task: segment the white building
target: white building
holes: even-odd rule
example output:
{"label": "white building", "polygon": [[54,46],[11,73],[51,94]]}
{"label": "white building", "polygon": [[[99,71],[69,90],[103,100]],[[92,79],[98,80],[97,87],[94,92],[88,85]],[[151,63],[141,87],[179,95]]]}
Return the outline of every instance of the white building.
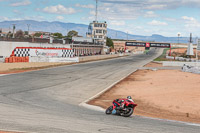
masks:
{"label": "white building", "polygon": [[107,25],[106,21],[94,21],[89,25],[88,30],[87,37],[92,37],[94,41],[95,44],[105,45],[106,44],[107,34]]}

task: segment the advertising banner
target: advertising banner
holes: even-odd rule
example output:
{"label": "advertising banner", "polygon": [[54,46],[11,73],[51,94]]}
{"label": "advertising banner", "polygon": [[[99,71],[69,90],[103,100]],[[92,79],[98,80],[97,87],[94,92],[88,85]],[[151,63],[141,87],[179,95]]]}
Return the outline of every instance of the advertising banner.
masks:
{"label": "advertising banner", "polygon": [[31,57],[32,56],[39,56],[54,57],[61,57],[63,53],[61,49],[57,50],[45,49],[30,49],[30,53],[29,51]]}
{"label": "advertising banner", "polygon": [[157,47],[166,48],[170,48],[170,44],[168,43],[150,43],[150,46],[153,47]]}
{"label": "advertising banner", "polygon": [[146,43],[138,42],[126,42],[126,46],[131,46],[144,47],[146,46]]}
{"label": "advertising banner", "polygon": [[12,56],[21,57],[28,57],[26,56],[33,57],[40,57],[38,56],[47,57],[74,57],[74,54],[72,49],[68,48],[47,48],[35,47],[37,48],[29,47],[18,47],[14,49],[12,53]]}
{"label": "advertising banner", "polygon": [[151,43],[137,42],[126,42],[126,46],[130,46],[143,47],[147,48],[154,47],[166,48],[170,48],[170,43]]}

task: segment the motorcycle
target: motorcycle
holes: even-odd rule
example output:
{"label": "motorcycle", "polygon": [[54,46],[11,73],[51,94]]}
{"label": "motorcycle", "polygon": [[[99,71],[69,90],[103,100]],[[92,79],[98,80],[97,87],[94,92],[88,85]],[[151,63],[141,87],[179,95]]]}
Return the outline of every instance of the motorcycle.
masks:
{"label": "motorcycle", "polygon": [[[133,100],[127,99],[120,99],[121,103],[120,105],[119,101],[118,103],[119,99],[117,99],[112,102],[113,105],[107,108],[105,112],[107,115],[112,114],[118,115],[126,117],[128,117],[132,115],[136,106],[138,105],[136,104],[135,104]],[[122,103],[123,107],[120,107],[120,106]]]}

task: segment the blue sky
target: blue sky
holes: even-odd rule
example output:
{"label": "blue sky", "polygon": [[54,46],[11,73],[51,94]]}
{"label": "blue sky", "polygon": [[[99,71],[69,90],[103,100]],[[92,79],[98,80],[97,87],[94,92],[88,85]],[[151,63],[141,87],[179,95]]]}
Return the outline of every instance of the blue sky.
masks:
{"label": "blue sky", "polygon": [[[181,33],[181,36],[189,36],[190,32],[192,32],[194,36],[200,36],[200,0],[169,0],[165,1],[159,0],[98,0],[98,20],[102,20],[107,21],[109,28],[126,32],[137,35],[147,35],[158,34],[166,36],[177,36],[178,33]],[[0,21],[11,20],[27,20],[48,21],[52,22],[53,21],[70,22],[75,23],[88,24],[95,19],[95,8],[96,0],[0,0]]]}

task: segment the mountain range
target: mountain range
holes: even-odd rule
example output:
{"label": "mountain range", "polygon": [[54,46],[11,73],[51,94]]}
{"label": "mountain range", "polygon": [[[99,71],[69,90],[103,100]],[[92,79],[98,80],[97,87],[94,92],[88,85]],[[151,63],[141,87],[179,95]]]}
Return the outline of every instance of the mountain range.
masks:
{"label": "mountain range", "polygon": [[[80,36],[86,36],[86,32],[88,32],[88,25],[83,24],[69,23],[65,23],[57,21],[51,22],[43,21],[25,20],[19,20],[15,21],[6,21],[0,22],[0,29],[12,29],[12,25],[15,24],[16,24],[16,30],[22,29],[20,30],[27,31],[28,29],[27,23],[28,24],[30,24],[30,31],[42,31],[55,33],[56,32],[63,33],[61,34],[66,35],[69,31],[74,30],[78,32]],[[178,42],[178,37],[166,37],[158,34],[154,34],[151,36],[134,35],[125,33],[125,32],[112,29],[109,29],[108,27],[108,37],[112,38],[113,39],[122,39],[127,40],[127,36],[129,40],[133,40],[150,41],[160,42],[177,43],[188,43],[189,38],[187,37],[179,37],[179,41]]]}

